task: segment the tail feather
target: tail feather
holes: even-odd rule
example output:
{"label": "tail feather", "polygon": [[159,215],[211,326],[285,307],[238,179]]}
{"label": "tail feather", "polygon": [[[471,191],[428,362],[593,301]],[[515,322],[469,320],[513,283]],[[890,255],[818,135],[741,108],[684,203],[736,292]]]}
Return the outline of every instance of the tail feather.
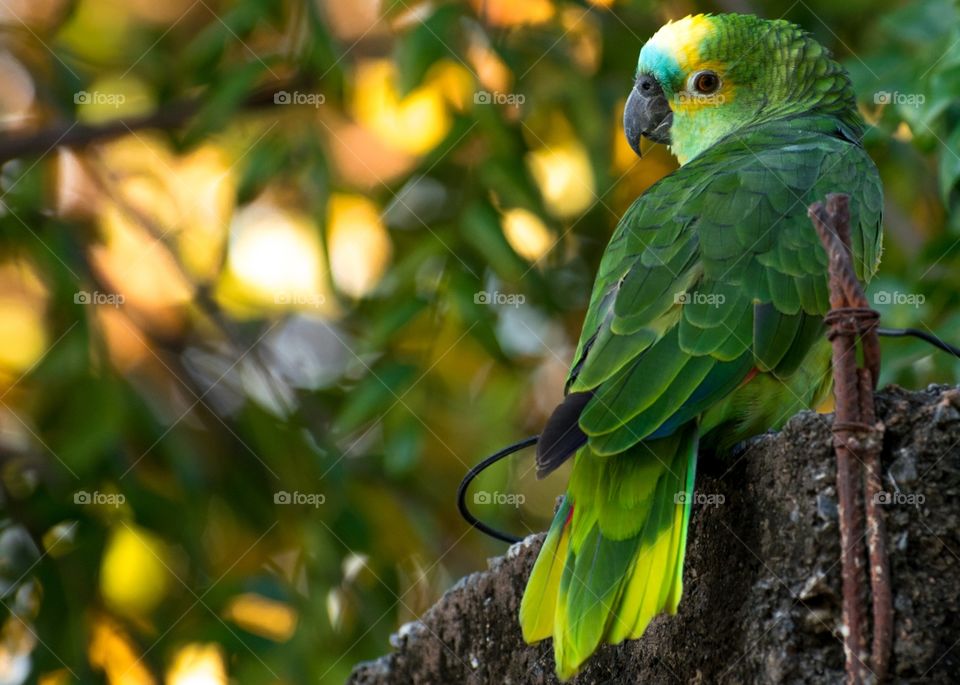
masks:
{"label": "tail feather", "polygon": [[[642,634],[649,622],[663,607],[662,596],[668,584],[656,582],[656,575],[663,573],[672,567],[673,537],[673,528],[667,519],[669,514],[667,507],[659,505],[652,510],[641,535],[644,539],[626,582],[626,591],[616,613],[628,620],[616,621],[607,639],[612,643],[617,643],[625,639],[638,637]],[[658,488],[657,499],[663,497],[662,488]]]}
{"label": "tail feather", "polygon": [[676,614],[681,599],[683,587],[683,571],[687,541],[687,535],[694,496],[696,469],[698,453],[697,435],[694,435],[693,442],[689,449],[689,457],[683,491],[685,495],[682,507],[677,507],[675,514],[674,532],[676,536],[674,566],[671,576],[672,580],[666,600],[666,605],[670,614]]}
{"label": "tail feather", "polygon": [[566,498],[560,505],[530,576],[521,604],[520,621],[524,639],[528,643],[533,643],[551,636],[553,632],[556,601],[561,577],[567,557],[570,529],[569,524],[572,511],[572,506]]}
{"label": "tail feather", "polygon": [[682,573],[696,465],[697,425],[689,424],[670,437],[641,443],[624,453],[607,457],[593,455],[588,444],[576,456],[567,495],[555,518],[530,578],[521,604],[520,619],[525,640],[531,643],[553,635],[558,677],[565,680],[573,676],[602,642],[614,643],[640,637],[657,613],[675,613],[682,593]]}
{"label": "tail feather", "polygon": [[[571,551],[560,584],[553,632],[555,660],[558,674],[563,680],[571,677],[587,657],[594,652],[608,632],[611,622],[626,620],[613,609],[618,605],[623,588],[623,578],[627,577],[631,562],[637,552],[638,544],[637,539],[611,540],[604,537],[595,523],[583,547],[579,552]],[[577,525],[575,513],[573,525]]]}

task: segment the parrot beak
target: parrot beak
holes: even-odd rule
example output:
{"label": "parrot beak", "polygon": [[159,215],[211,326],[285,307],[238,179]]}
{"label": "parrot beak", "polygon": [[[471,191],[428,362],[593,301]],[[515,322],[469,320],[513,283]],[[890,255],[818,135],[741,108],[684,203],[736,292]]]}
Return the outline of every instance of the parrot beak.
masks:
{"label": "parrot beak", "polygon": [[624,111],[624,129],[628,142],[637,155],[642,157],[640,144],[642,135],[658,143],[669,144],[673,114],[660,84],[650,75],[640,74],[628,98]]}

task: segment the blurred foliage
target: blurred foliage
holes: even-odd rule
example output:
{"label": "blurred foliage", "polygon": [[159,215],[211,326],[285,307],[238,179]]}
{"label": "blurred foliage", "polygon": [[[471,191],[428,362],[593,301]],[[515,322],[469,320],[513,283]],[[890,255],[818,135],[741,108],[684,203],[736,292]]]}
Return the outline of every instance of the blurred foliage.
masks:
{"label": "blurred foliage", "polygon": [[[174,111],[185,100],[203,103],[185,126],[132,127],[125,136],[68,151],[56,139],[0,169],[0,448],[2,485],[0,683],[341,683],[355,662],[385,652],[389,635],[502,547],[470,531],[454,512],[454,490],[468,465],[510,441],[537,432],[559,397],[601,251],[618,218],[636,196],[675,165],[660,145],[639,161],[622,138],[620,116],[641,44],[666,19],[717,7],[699,2],[566,2],[550,0],[234,2],[118,0],[11,0],[0,6],[0,145],[42,130]],[[850,66],[870,129],[866,142],[882,173],[887,193],[885,262],[873,292],[886,324],[924,327],[960,343],[960,16],[949,1],[772,1],[757,10],[803,24]],[[494,469],[479,481],[473,507],[490,521],[523,533],[543,528],[566,473],[536,483],[530,459]],[[910,386],[957,381],[960,364],[918,342],[885,341],[885,380]],[[273,103],[252,108],[248,95],[264,87],[277,90]]]}

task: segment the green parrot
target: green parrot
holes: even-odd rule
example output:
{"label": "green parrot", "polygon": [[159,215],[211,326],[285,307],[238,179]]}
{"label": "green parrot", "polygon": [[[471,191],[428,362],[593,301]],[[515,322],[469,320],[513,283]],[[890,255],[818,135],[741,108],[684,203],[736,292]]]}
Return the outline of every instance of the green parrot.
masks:
{"label": "green parrot", "polygon": [[669,145],[682,166],[639,196],[623,217],[602,258],[563,400],[550,417],[537,445],[538,475],[544,476],[572,457],[569,484],[528,581],[519,612],[523,636],[529,644],[552,636],[557,675],[564,681],[575,675],[600,644],[639,638],[656,614],[676,612],[681,598],[683,565],[699,449],[714,454],[760,432],[779,427],[798,410],[818,406],[831,392],[830,353],[822,318],[829,309],[827,259],[807,214],[808,205],[835,191],[850,195],[852,245],[857,276],[868,281],[878,268],[881,249],[882,190],[876,168],[860,143],[864,130],[848,74],[816,40],[792,23],[734,14],[690,16],[663,26],[641,49],[636,78],[624,111],[625,135],[638,155],[641,136]]}

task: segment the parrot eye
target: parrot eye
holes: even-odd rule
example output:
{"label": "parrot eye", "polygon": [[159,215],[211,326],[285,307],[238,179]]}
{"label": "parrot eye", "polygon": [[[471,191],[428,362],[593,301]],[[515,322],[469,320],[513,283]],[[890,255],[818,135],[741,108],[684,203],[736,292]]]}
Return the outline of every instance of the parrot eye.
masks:
{"label": "parrot eye", "polygon": [[716,92],[719,88],[721,84],[719,76],[713,71],[705,70],[693,74],[690,78],[690,82],[694,91],[700,94],[708,95]]}

